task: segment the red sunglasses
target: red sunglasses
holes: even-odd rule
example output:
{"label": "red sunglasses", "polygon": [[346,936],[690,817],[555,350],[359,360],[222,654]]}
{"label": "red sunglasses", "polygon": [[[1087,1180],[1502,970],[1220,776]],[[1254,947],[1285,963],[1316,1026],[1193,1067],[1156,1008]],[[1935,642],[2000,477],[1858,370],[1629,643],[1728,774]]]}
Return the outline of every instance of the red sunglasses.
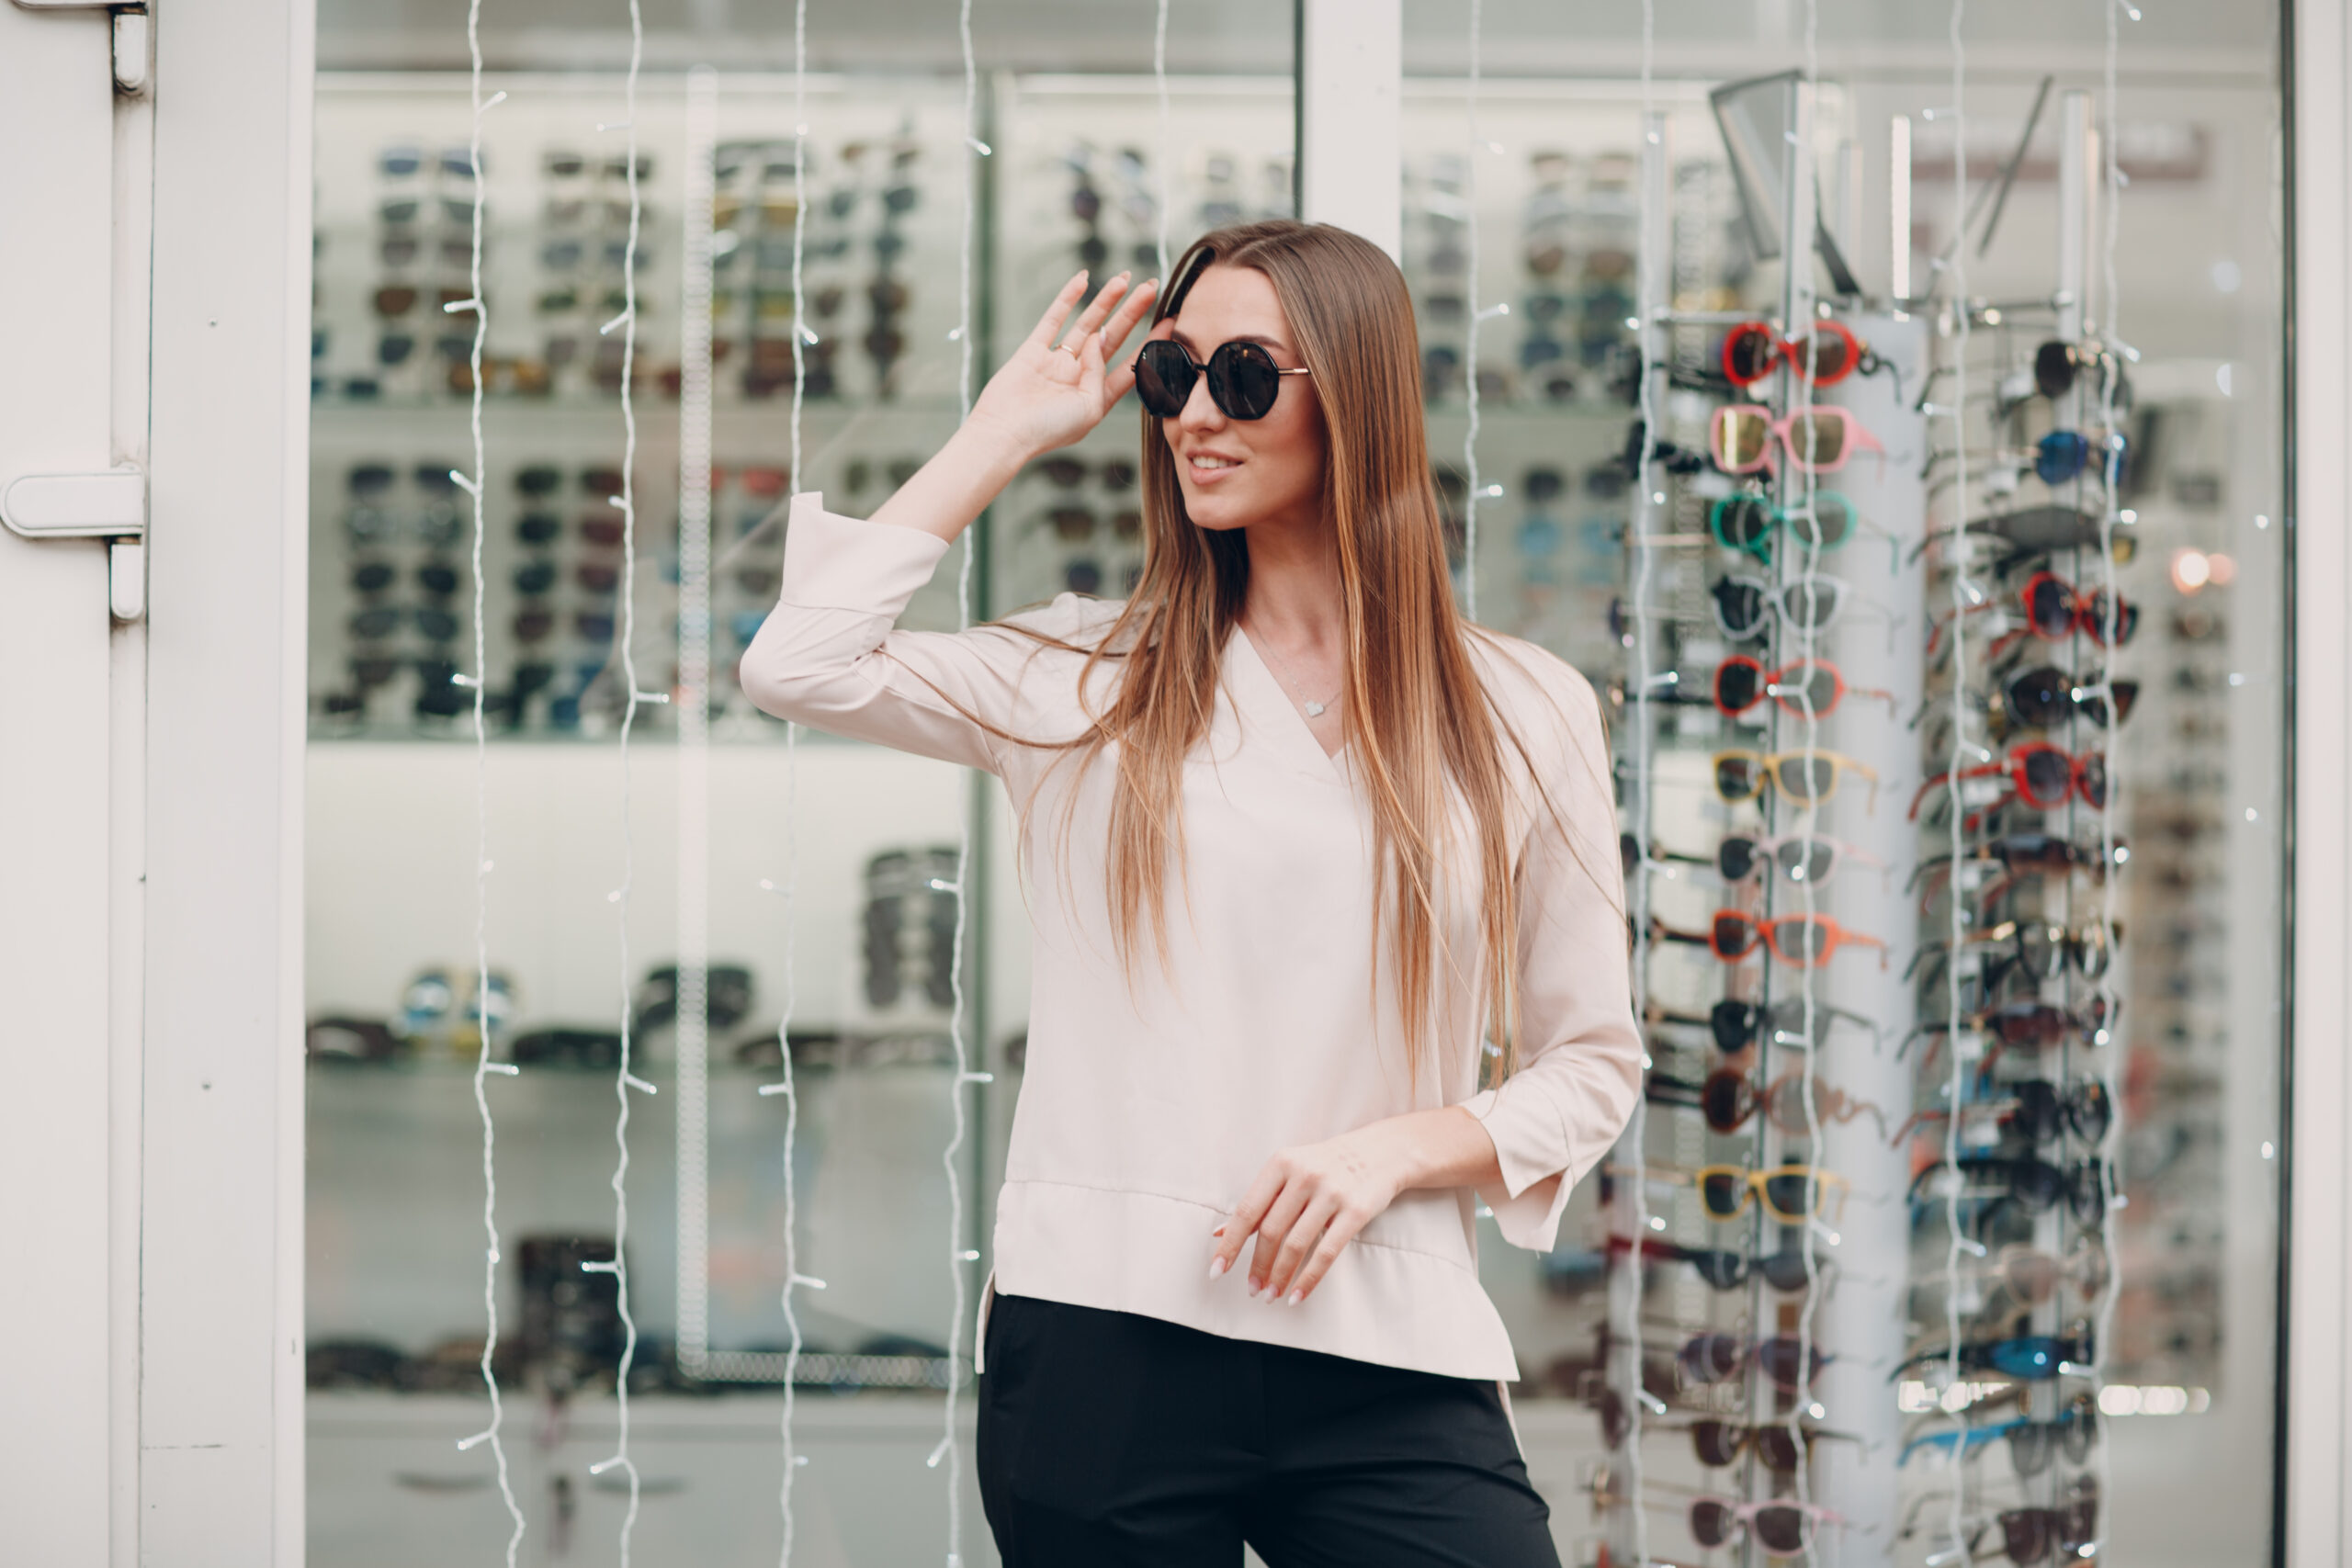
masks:
{"label": "red sunglasses", "polygon": [[1786,362],[1800,380],[1817,386],[1833,385],[1853,373],[1866,349],[1851,331],[1837,321],[1819,321],[1808,336],[1781,339],[1768,323],[1758,320],[1736,326],[1725,335],[1721,358],[1724,374],[1735,386],[1745,388],[1768,377],[1780,363]]}
{"label": "red sunglasses", "polygon": [[1809,711],[1815,719],[1829,716],[1848,694],[1885,700],[1893,712],[1896,699],[1889,690],[1849,688],[1838,666],[1820,660],[1804,660],[1768,672],[1760,662],[1748,655],[1737,655],[1725,659],[1714,671],[1713,689],[1714,705],[1728,717],[1737,717],[1770,696],[1788,713],[1803,719]]}
{"label": "red sunglasses", "polygon": [[[2077,796],[2094,810],[2105,810],[2108,795],[2106,759],[2101,751],[2076,756],[2047,742],[2035,741],[2016,746],[2000,761],[1962,770],[1957,779],[2000,778],[2007,781],[2011,793],[1995,805],[2006,805],[2011,799],[2022,800],[2032,809],[2046,811],[2064,806],[2070,796]],[[1929,777],[1915,796],[1908,816],[1915,821],[1929,795],[1951,784],[1955,775],[1948,772]],[[1992,807],[1988,807],[1972,813],[1964,825],[1973,829]]]}
{"label": "red sunglasses", "polygon": [[1886,943],[1846,927],[1826,915],[1791,915],[1765,919],[1742,910],[1724,909],[1713,914],[1706,933],[1679,930],[1654,919],[1653,931],[1663,941],[1706,946],[1724,963],[1737,963],[1763,946],[1783,964],[1803,967],[1822,967],[1842,947],[1857,945],[1880,949],[1882,967],[1885,963]]}

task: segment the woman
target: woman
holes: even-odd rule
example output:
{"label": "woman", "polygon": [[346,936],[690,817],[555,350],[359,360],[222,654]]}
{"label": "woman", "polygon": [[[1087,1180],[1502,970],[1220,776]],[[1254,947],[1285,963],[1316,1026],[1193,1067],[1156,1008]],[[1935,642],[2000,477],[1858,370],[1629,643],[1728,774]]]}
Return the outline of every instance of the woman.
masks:
{"label": "woman", "polygon": [[[770,714],[998,773],[1016,805],[1035,939],[1028,1050],[980,1316],[979,1480],[1008,1565],[1236,1564],[1246,1539],[1270,1564],[1556,1564],[1544,1504],[1528,1483],[1500,1384],[1517,1374],[1507,1336],[1475,1272],[1474,1191],[1515,1245],[1548,1251],[1569,1189],[1618,1135],[1640,1086],[1606,740],[1591,688],[1558,659],[1458,618],[1423,435],[1412,306],[1395,264],[1364,240],[1330,227],[1275,220],[1212,231],[1186,252],[1135,363],[1110,367],[1156,295],[1121,274],[1069,323],[1086,280],[1073,277],[941,452],[865,523],[795,497],[779,603],[742,660],[742,686]],[[892,626],[954,539],[1030,459],[1084,436],[1132,387],[1144,403],[1145,571],[1126,602],[1073,595],[956,636]]]}

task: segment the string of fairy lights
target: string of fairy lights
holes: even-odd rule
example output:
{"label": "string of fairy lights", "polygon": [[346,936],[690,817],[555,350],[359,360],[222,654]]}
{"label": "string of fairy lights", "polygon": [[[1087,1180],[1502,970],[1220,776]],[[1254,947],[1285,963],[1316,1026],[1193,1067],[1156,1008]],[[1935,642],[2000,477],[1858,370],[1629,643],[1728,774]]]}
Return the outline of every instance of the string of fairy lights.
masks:
{"label": "string of fairy lights", "polygon": [[489,321],[482,279],[485,209],[482,178],[482,128],[485,113],[506,96],[503,90],[485,100],[480,28],[481,0],[469,0],[467,21],[470,118],[469,164],[471,184],[468,298],[443,307],[450,314],[471,312],[474,327],[469,353],[471,472],[450,474],[471,505],[471,540],[473,673],[457,679],[471,690],[475,759],[475,954],[480,1036],[471,1088],[481,1129],[484,1249],[483,1300],[485,1328],[479,1367],[492,1411],[486,1428],[457,1441],[461,1452],[487,1442],[493,1458],[497,1488],[512,1526],[503,1554],[507,1568],[514,1568],[527,1521],[514,1493],[503,1436],[503,1401],[494,1365],[498,1337],[497,1276],[502,1255],[496,1215],[495,1123],[485,1088],[490,1074],[515,1075],[515,1066],[492,1061],[493,1028],[487,940],[488,879],[494,866],[488,853],[487,734],[485,714],[486,627],[483,556],[486,456],[483,424],[483,354]]}

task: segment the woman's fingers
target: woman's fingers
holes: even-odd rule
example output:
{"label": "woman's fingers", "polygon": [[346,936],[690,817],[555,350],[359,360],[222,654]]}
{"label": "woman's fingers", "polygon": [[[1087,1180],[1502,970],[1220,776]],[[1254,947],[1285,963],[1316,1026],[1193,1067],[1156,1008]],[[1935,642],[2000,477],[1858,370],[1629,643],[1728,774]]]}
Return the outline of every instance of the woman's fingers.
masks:
{"label": "woman's fingers", "polygon": [[1287,1299],[1295,1303],[1310,1295],[1366,1222],[1342,1204],[1331,1219],[1305,1265],[1291,1280]]}
{"label": "woman's fingers", "polygon": [[1047,348],[1054,344],[1072,308],[1083,293],[1088,273],[1082,268],[1065,284],[1026,340],[1028,345]]}
{"label": "woman's fingers", "polygon": [[1075,344],[1081,333],[1091,337],[1096,333],[1114,308],[1129,290],[1132,274],[1123,271],[1107,281],[1069,328],[1069,341]]}
{"label": "woman's fingers", "polygon": [[1277,1161],[1270,1160],[1263,1166],[1230,1220],[1219,1228],[1217,1244],[1213,1252],[1211,1279],[1218,1278],[1233,1265],[1242,1249],[1280,1193],[1284,1184],[1283,1171]]}
{"label": "woman's fingers", "polygon": [[1267,1277],[1270,1298],[1288,1298],[1294,1305],[1304,1296],[1296,1288],[1301,1269],[1335,1222],[1342,1205],[1337,1197],[1326,1190],[1308,1202],[1282,1241]]}
{"label": "woman's fingers", "polygon": [[1285,1183],[1282,1191],[1257,1227],[1257,1239],[1249,1269],[1252,1295],[1267,1289],[1283,1245],[1314,1197],[1306,1182],[1295,1179]]}
{"label": "woman's fingers", "polygon": [[1105,343],[1106,357],[1117,355],[1130,333],[1148,314],[1158,295],[1159,280],[1155,278],[1145,281],[1125,299],[1101,332]]}

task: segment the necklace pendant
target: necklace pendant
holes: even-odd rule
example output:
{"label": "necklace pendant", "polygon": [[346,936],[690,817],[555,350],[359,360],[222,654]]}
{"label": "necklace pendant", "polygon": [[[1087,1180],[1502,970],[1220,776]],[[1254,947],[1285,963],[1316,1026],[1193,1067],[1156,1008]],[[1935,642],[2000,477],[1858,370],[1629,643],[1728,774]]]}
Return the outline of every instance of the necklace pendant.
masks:
{"label": "necklace pendant", "polygon": [[1306,715],[1310,717],[1318,716],[1326,711],[1327,704],[1312,701],[1306,701],[1304,705]]}

